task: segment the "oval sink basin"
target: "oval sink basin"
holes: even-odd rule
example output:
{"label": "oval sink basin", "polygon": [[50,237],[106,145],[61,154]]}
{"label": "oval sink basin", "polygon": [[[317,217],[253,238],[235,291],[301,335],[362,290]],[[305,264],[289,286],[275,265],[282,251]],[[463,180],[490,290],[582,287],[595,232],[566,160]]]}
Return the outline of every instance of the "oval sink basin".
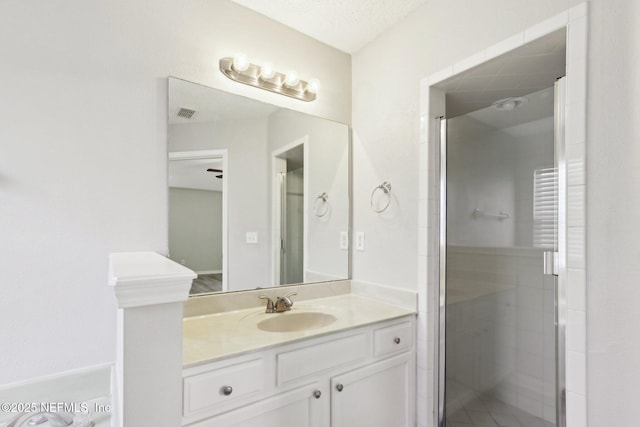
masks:
{"label": "oval sink basin", "polygon": [[290,332],[317,329],[332,324],[336,319],[333,315],[317,312],[303,312],[299,313],[290,313],[274,314],[273,317],[260,321],[256,326],[261,330],[271,332]]}

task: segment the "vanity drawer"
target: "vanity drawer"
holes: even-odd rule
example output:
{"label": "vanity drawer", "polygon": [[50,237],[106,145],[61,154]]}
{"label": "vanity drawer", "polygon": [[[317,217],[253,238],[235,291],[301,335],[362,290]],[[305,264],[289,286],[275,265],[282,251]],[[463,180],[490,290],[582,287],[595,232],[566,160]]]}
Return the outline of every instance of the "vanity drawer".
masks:
{"label": "vanity drawer", "polygon": [[376,330],[374,333],[374,356],[381,356],[392,353],[411,348],[413,344],[413,328],[411,322],[405,322]]}
{"label": "vanity drawer", "polygon": [[223,406],[228,407],[230,403],[263,391],[265,387],[265,364],[263,358],[218,368],[183,378],[183,416],[189,416],[201,411]]}
{"label": "vanity drawer", "polygon": [[361,360],[370,356],[370,334],[362,333],[322,343],[287,352],[277,354],[277,379],[278,385],[284,384],[326,371],[330,369]]}

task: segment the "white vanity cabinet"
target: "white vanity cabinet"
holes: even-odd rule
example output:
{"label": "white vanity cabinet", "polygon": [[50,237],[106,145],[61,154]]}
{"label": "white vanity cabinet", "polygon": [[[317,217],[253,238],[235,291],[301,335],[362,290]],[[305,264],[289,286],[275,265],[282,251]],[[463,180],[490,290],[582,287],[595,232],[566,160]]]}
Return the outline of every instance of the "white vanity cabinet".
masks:
{"label": "white vanity cabinet", "polygon": [[[255,426],[266,427],[281,427],[285,426],[308,427],[325,427],[328,402],[322,395],[319,384],[312,383],[305,386],[269,397],[231,411],[188,425],[194,427],[251,427]],[[319,398],[315,396],[319,393]]]}
{"label": "white vanity cabinet", "polygon": [[415,379],[415,316],[411,315],[392,320],[306,339],[185,369],[183,373],[183,426],[196,427],[275,427],[290,426],[303,427],[414,426]]}
{"label": "white vanity cabinet", "polygon": [[351,427],[355,426],[378,427],[403,426],[413,425],[412,387],[413,383],[412,356],[409,352],[401,355],[331,378],[331,427]]}

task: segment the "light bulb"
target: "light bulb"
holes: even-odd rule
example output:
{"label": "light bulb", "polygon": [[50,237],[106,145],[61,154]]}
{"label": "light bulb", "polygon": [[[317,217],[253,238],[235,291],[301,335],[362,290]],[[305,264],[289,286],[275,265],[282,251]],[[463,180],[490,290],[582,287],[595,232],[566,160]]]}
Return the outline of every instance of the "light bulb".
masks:
{"label": "light bulb", "polygon": [[289,87],[293,87],[299,84],[299,79],[298,75],[296,71],[288,71],[285,77],[285,85]]}
{"label": "light bulb", "polygon": [[237,53],[233,58],[233,66],[234,70],[241,72],[247,70],[249,67],[249,62],[248,58],[245,54],[241,53]]}
{"label": "light bulb", "polygon": [[502,104],[502,108],[507,111],[511,111],[515,109],[516,107],[516,103],[514,100],[511,100],[507,101]]}
{"label": "light bulb", "polygon": [[270,79],[274,77],[275,75],[275,71],[270,63],[266,63],[261,66],[260,71],[260,77],[264,79]]}
{"label": "light bulb", "polygon": [[305,91],[315,94],[317,94],[320,88],[320,83],[318,79],[312,78],[308,83]]}

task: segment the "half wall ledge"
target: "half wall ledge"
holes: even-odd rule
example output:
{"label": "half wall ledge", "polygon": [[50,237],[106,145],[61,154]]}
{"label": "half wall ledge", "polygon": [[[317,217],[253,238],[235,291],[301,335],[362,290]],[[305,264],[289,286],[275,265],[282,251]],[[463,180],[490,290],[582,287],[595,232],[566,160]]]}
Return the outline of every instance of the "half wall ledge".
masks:
{"label": "half wall ledge", "polygon": [[113,286],[119,308],[128,308],[187,301],[192,280],[197,277],[195,272],[155,252],[120,252],[110,254],[109,261],[109,285]]}

